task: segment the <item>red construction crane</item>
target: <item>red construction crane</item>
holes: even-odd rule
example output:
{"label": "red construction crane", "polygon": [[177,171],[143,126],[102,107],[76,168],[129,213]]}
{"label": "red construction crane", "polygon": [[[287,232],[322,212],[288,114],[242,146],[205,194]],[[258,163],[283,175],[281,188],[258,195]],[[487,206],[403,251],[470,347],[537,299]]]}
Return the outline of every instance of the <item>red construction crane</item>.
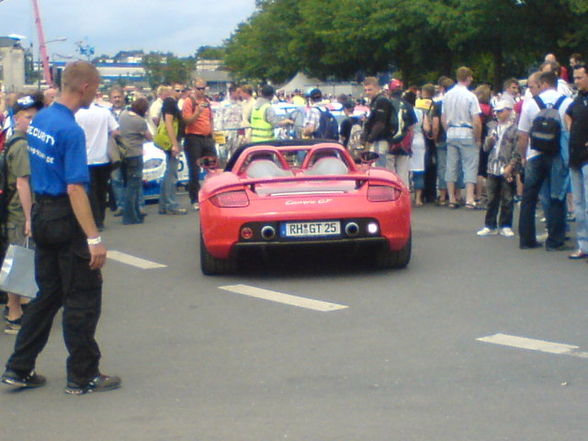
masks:
{"label": "red construction crane", "polygon": [[32,0],[34,14],[35,16],[35,22],[37,29],[39,44],[39,49],[41,61],[43,67],[43,71],[44,79],[47,85],[53,86],[53,82],[50,69],[49,62],[46,45],[42,23],[41,18],[40,10],[38,0]]}

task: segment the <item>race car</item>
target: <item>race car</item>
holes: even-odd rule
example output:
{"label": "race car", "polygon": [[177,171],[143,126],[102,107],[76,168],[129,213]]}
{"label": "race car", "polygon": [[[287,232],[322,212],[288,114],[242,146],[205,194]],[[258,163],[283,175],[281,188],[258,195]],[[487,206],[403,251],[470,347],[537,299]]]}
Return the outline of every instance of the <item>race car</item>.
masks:
{"label": "race car", "polygon": [[290,140],[255,143],[240,147],[231,158],[223,170],[210,170],[199,193],[200,211],[200,252],[202,272],[207,275],[229,273],[237,270],[242,257],[252,252],[261,253],[262,257],[275,250],[302,249],[314,250],[328,246],[344,247],[353,251],[367,250],[378,268],[402,268],[408,265],[411,257],[411,211],[409,190],[395,173],[382,168],[373,167],[373,160],[358,164],[341,144],[329,141],[311,140]]}
{"label": "race car", "polygon": [[[160,185],[164,175],[166,167],[166,155],[164,151],[156,146],[153,142],[146,142],[143,146],[143,189],[145,200],[159,200]],[[189,180],[188,170],[184,153],[183,151],[179,156],[178,173],[178,186],[186,186]]]}

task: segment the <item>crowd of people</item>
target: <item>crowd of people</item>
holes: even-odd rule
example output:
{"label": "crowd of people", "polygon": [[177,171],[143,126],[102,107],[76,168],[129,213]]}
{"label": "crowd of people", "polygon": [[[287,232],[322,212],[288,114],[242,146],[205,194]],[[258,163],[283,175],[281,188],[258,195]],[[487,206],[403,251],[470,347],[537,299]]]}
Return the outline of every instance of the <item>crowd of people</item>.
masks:
{"label": "crowd of people", "polygon": [[[406,88],[395,78],[383,87],[375,76],[363,80],[364,96],[360,100],[349,96],[325,97],[318,87],[289,95],[277,94],[272,86],[231,85],[220,103],[207,95],[207,83],[198,77],[190,86],[178,83],[158,87],[152,99],[137,93],[130,102],[121,88],[113,87],[105,97],[98,91],[98,71],[89,63],[75,62],[64,74],[64,83],[60,95],[54,87],[33,95],[13,94],[1,100],[6,184],[2,195],[6,200],[6,215],[2,220],[6,244],[26,245],[35,231],[39,298],[29,307],[25,298],[8,293],[4,315],[7,334],[18,334],[14,353],[1,380],[9,384],[39,386],[45,379],[34,373],[34,361],[46,341],[54,314],[61,305],[65,307],[64,333],[70,354],[67,392],[75,394],[118,387],[121,379],[100,374],[98,367],[99,351],[93,337],[79,341],[80,326],[92,335],[99,315],[100,271],[106,252],[99,234],[105,227],[106,211],[109,206],[125,225],[143,223],[146,215],[143,191],[143,144],[151,140],[166,153],[166,169],[161,181],[158,212],[162,215],[183,215],[189,212],[176,198],[179,155],[184,153],[189,174],[188,193],[191,210],[198,211],[201,167],[207,159],[226,161],[238,146],[252,142],[268,142],[278,138],[312,138],[339,141],[355,155],[367,150],[378,154],[375,165],[393,170],[413,193],[415,208],[430,202],[450,209],[485,210],[483,225],[476,235],[513,237],[514,204],[520,202],[518,232],[520,249],[530,249],[544,245],[536,233],[536,208],[540,204],[546,225],[545,244],[546,251],[572,251],[568,257],[575,260],[588,258],[588,71],[581,54],[573,54],[568,72],[549,53],[541,67],[528,78],[524,92],[518,79],[508,79],[497,94],[485,83],[470,91],[475,75],[467,66],[458,68],[454,79],[444,76],[435,84]],[[62,292],[65,288],[73,299],[81,292],[88,294],[73,312]],[[68,271],[74,272],[84,290],[62,281]],[[576,245],[568,244],[569,221],[576,221]],[[344,115],[337,121],[329,111],[336,100]],[[281,114],[274,104],[287,101],[294,109]],[[93,319],[81,326],[79,311]]]}

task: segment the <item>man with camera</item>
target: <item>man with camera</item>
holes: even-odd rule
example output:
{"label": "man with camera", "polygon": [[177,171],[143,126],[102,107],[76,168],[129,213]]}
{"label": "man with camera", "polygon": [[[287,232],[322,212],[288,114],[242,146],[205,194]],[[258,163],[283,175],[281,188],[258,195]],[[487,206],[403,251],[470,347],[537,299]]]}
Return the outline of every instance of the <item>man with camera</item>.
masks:
{"label": "man with camera", "polygon": [[215,145],[213,135],[213,114],[210,106],[210,102],[206,96],[206,82],[202,79],[195,79],[193,93],[189,98],[185,100],[182,109],[182,117],[185,124],[185,142],[184,147],[189,173],[189,179],[188,190],[192,206],[194,210],[199,210],[198,199],[198,192],[200,188],[199,181],[199,176],[200,168],[196,162],[201,158],[207,156],[216,156]]}

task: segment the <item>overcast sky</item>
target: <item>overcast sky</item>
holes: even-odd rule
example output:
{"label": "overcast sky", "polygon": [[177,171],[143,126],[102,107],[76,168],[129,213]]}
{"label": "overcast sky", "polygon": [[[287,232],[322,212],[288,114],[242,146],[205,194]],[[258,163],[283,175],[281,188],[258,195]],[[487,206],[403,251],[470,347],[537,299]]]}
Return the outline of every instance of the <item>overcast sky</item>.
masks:
{"label": "overcast sky", "polygon": [[[191,55],[202,45],[219,45],[229,37],[239,23],[246,20],[255,10],[255,0],[39,0],[46,41],[66,36],[67,41],[49,43],[47,47],[50,54],[76,55],[76,42],[85,41],[95,48],[95,54],[115,55],[119,50],[169,51],[181,56]],[[31,0],[0,0],[0,36],[15,34],[26,36],[22,46],[32,44],[38,49],[38,43]]]}

